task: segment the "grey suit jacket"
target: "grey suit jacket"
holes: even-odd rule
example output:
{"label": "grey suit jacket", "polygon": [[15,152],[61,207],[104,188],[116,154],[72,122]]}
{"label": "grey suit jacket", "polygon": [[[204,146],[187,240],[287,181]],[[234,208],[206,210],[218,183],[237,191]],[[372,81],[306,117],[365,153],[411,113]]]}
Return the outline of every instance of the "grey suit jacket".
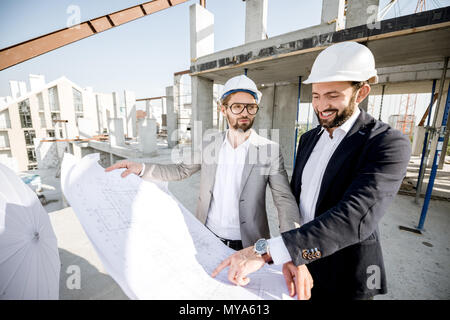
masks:
{"label": "grey suit jacket", "polygon": [[[300,218],[298,205],[291,191],[279,145],[267,139],[260,136],[253,131],[249,138],[249,147],[244,166],[240,192],[240,199],[239,212],[241,227],[241,237],[244,247],[252,246],[260,238],[270,238],[268,222],[266,211],[266,188],[268,184],[272,192],[274,203],[278,212],[280,233],[299,227]],[[175,181],[186,178],[201,170],[201,177],[199,197],[195,216],[205,225],[208,212],[212,198],[219,153],[225,137],[225,131],[205,138],[202,143],[202,153],[197,155],[198,163],[184,163],[164,165],[158,164],[146,163],[142,178],[149,180]]]}

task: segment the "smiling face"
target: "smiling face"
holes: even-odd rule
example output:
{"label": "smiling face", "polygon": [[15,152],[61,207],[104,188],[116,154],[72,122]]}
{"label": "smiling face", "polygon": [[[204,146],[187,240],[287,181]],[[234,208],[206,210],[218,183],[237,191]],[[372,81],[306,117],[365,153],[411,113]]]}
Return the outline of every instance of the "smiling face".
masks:
{"label": "smiling face", "polygon": [[322,83],[312,83],[312,104],[317,117],[321,126],[325,128],[330,132],[341,125],[352,116],[358,104],[366,98],[370,91],[370,87],[368,84],[364,84],[359,90],[353,86],[351,82],[326,82]]}
{"label": "smiling face", "polygon": [[221,108],[221,111],[227,119],[230,128],[232,128],[235,130],[241,130],[244,132],[248,131],[252,126],[256,115],[249,114],[246,108],[239,114],[233,114],[230,109],[230,106],[234,103],[238,103],[247,104],[256,103],[255,98],[250,94],[246,92],[235,92],[225,99],[224,104]]}

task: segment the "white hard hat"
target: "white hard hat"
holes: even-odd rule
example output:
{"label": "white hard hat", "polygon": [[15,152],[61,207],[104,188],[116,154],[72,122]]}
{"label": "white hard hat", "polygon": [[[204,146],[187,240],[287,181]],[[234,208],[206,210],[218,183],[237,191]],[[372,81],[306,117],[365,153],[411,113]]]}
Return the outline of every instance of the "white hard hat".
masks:
{"label": "white hard hat", "polygon": [[232,93],[237,92],[246,92],[251,94],[259,105],[260,99],[261,101],[262,93],[257,90],[256,84],[248,77],[244,75],[240,75],[232,78],[227,81],[224,86],[222,96],[221,94],[220,100],[222,100]]}
{"label": "white hard hat", "polygon": [[317,57],[312,67],[310,76],[303,83],[307,84],[312,83],[326,82],[343,81],[369,81],[370,85],[378,82],[377,72],[375,68],[375,60],[373,54],[367,47],[356,42],[342,42],[330,46],[323,50]]}

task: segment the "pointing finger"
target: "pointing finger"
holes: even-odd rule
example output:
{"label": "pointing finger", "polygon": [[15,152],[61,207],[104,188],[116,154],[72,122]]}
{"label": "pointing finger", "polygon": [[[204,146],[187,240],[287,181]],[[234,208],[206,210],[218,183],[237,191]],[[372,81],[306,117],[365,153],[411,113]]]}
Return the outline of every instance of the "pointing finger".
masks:
{"label": "pointing finger", "polygon": [[105,169],[106,173],[107,172],[117,169],[122,168],[126,168],[127,166],[127,162],[123,161],[119,161],[121,162],[118,162],[111,166]]}
{"label": "pointing finger", "polygon": [[228,258],[226,259],[220,263],[212,273],[211,275],[213,278],[218,274],[225,268],[230,265],[231,260],[232,259]]}

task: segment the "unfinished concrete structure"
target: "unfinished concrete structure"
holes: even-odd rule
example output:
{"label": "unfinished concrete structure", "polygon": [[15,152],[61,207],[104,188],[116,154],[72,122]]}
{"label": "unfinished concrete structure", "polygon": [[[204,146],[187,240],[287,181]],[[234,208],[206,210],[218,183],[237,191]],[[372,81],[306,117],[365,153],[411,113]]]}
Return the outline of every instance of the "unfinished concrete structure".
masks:
{"label": "unfinished concrete structure", "polygon": [[[20,93],[15,89],[17,81],[10,81],[11,89],[11,97],[6,97],[4,105],[0,109],[0,143],[1,152],[0,161],[15,170],[22,171],[34,169],[38,166],[56,166],[58,151],[55,145],[43,145],[39,141],[45,138],[60,138],[70,136],[74,137],[80,135],[78,124],[82,119],[91,116],[89,110],[95,110],[93,103],[95,103],[93,90],[86,90],[64,77],[45,84],[44,76],[30,75],[30,90],[28,92],[24,81]],[[54,120],[68,120],[66,128],[57,124]]]}
{"label": "unfinished concrete structure", "polygon": [[[29,92],[24,81],[10,81],[11,96],[0,98],[0,161],[14,170],[19,171],[57,167],[62,154],[66,150],[80,156],[84,153],[79,149],[88,144],[73,143],[69,145],[67,141],[55,142],[45,142],[41,140],[88,138],[105,133],[109,134],[110,140],[109,145],[125,147],[125,132],[129,131],[132,137],[137,137],[136,104],[133,91],[125,91],[125,108],[120,108],[118,93],[102,93],[94,92],[90,87],[82,88],[65,77],[61,77],[46,84],[44,76],[38,75],[29,75],[30,88]],[[146,147],[141,151],[150,154],[156,150],[156,130],[152,130],[154,138],[146,136]],[[141,129],[144,134],[147,130]],[[147,129],[147,124],[142,127]]]}
{"label": "unfinished concrete structure", "polygon": [[[373,87],[372,95],[380,94],[383,85],[385,89],[384,94],[403,93],[424,93],[431,92],[432,80],[441,78],[443,71],[443,61],[450,53],[450,7],[446,7],[387,20],[377,21],[379,0],[349,1],[346,9],[343,0],[323,0],[321,24],[262,40],[259,31],[252,30],[252,26],[263,26],[259,29],[265,29],[266,18],[264,12],[267,1],[259,0],[246,1],[247,8],[259,14],[246,15],[246,35],[251,34],[243,45],[216,52],[192,50],[199,47],[199,41],[204,41],[204,29],[199,29],[198,25],[207,24],[210,31],[213,20],[211,13],[195,4],[191,6],[191,74],[192,78],[193,124],[196,130],[196,121],[201,121],[201,133],[212,126],[213,110],[212,87],[214,83],[222,84],[231,77],[244,73],[246,68],[249,75],[258,85],[263,94],[260,111],[255,122],[255,128],[278,129],[281,148],[287,168],[292,168],[295,146],[296,117],[298,105],[298,94],[302,103],[311,101],[311,87],[300,83],[309,75],[314,60],[323,49],[331,44],[343,41],[356,41],[364,44],[370,48],[374,54],[381,82]],[[437,112],[436,127],[441,124],[448,85],[447,81],[443,86],[441,104]],[[367,110],[368,98],[360,107]],[[432,154],[438,138],[434,136]],[[444,79],[450,77],[449,71]]]}

